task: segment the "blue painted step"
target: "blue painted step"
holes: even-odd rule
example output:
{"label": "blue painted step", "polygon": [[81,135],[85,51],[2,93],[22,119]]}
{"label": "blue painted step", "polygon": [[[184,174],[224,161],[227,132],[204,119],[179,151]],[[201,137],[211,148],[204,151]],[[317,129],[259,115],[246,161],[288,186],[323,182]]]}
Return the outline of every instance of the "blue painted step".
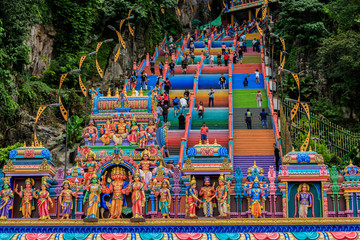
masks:
{"label": "blue painted step", "polygon": [[246,76],[248,75],[246,74],[233,74],[233,89],[245,89],[243,84],[244,78],[247,77],[248,85],[247,89],[259,89],[264,88],[264,78],[263,74],[260,74],[260,84],[257,84],[255,81],[255,74],[253,73],[249,75],[251,76],[249,77]]}

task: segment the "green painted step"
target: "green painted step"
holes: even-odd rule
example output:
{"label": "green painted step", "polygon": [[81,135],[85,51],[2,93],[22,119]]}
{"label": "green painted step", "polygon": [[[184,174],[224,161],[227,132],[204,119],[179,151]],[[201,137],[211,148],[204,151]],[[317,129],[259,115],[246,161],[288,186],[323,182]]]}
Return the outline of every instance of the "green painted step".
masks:
{"label": "green painted step", "polygon": [[262,96],[263,96],[262,107],[268,108],[268,102],[265,89],[235,89],[233,91],[233,107],[236,108],[255,108],[257,107],[256,100],[256,93],[260,90],[261,90]]}

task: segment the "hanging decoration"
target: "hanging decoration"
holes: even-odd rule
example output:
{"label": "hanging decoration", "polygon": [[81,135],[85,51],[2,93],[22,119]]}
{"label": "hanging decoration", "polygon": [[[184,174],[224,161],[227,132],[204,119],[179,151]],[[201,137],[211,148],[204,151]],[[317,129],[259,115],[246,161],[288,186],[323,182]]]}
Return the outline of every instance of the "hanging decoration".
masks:
{"label": "hanging decoration", "polygon": [[[81,90],[85,97],[87,96],[87,90],[82,81],[81,76],[81,72],[79,75],[79,82]],[[79,64],[79,68],[80,70],[83,63],[87,56],[85,55],[83,56],[81,56]]]}

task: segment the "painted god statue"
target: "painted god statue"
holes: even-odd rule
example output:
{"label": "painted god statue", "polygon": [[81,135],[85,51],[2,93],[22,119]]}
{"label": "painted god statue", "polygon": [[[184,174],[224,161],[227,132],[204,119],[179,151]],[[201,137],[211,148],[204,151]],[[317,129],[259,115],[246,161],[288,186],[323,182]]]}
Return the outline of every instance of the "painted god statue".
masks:
{"label": "painted god statue", "polygon": [[155,124],[153,119],[151,119],[149,120],[149,124],[146,128],[145,131],[147,132],[149,140],[153,140],[156,136],[156,134],[157,126]]}
{"label": "painted god statue", "polygon": [[110,219],[113,219],[120,218],[123,211],[123,206],[126,206],[126,200],[125,196],[126,192],[126,188],[129,184],[129,183],[125,181],[126,177],[126,173],[124,168],[120,167],[114,167],[111,172],[111,179],[112,180],[108,179],[108,183],[105,182],[105,178],[106,174],[105,174],[101,184],[102,186],[102,192],[106,194],[111,194],[112,192],[110,211]]}
{"label": "painted god statue", "polygon": [[87,186],[90,182],[90,179],[93,175],[95,172],[95,171],[97,164],[96,159],[95,161],[96,154],[90,150],[86,155],[86,162],[85,164],[81,158],[81,167],[85,167],[87,168],[87,172],[84,174],[84,178],[86,182]]}
{"label": "painted god statue", "polygon": [[148,184],[150,180],[152,177],[152,173],[150,170],[150,166],[158,165],[157,164],[158,159],[159,161],[159,157],[152,162],[149,160],[150,156],[150,152],[146,149],[141,153],[141,157],[142,159],[140,162],[138,166],[141,167],[140,172],[141,177],[143,177],[143,178],[147,184]]}
{"label": "painted god statue", "polygon": [[73,197],[77,198],[78,196],[77,194],[78,188],[76,192],[73,192],[70,188],[70,182],[67,180],[66,179],[63,183],[63,189],[60,194],[59,197],[59,201],[60,205],[62,208],[62,215],[61,219],[65,219],[64,218],[68,219],[72,216],[73,204]]}
{"label": "painted god statue", "polygon": [[196,189],[196,180],[194,176],[193,176],[192,180],[191,180],[188,188],[186,192],[186,218],[197,218],[196,213],[196,209],[197,205],[202,201],[198,198],[198,192]]}
{"label": "painted god statue", "polygon": [[50,199],[50,194],[47,190],[47,183],[45,178],[42,182],[40,190],[37,190],[37,194],[34,195],[34,198],[36,198],[38,207],[39,219],[43,220],[46,219],[51,219],[49,213],[49,206],[53,207],[53,203],[51,197]]}
{"label": "painted god statue", "polygon": [[139,127],[137,125],[136,119],[134,115],[131,122],[131,126],[128,126],[127,131],[128,135],[127,138],[130,143],[130,145],[136,145],[138,142],[138,137]]}
{"label": "painted god statue", "polygon": [[250,203],[249,207],[252,215],[252,218],[262,218],[261,214],[263,206],[263,199],[265,202],[267,195],[267,193],[260,188],[260,184],[258,179],[257,176],[251,186],[251,188],[249,184],[247,184],[244,195],[249,197],[250,199]]}
{"label": "painted god statue", "polygon": [[126,124],[124,116],[121,114],[119,119],[119,123],[117,124],[116,125],[117,134],[114,134],[113,136],[113,140],[116,146],[117,145],[122,145],[122,141],[127,138],[127,135],[126,130],[127,124]]}
{"label": "painted god statue", "polygon": [[86,190],[83,202],[84,205],[87,201],[86,218],[90,218],[97,219],[98,217],[98,211],[100,203],[100,200],[101,186],[98,182],[98,178],[96,174],[94,173],[91,178],[91,184],[86,187]]}
{"label": "painted god statue", "polygon": [[297,208],[299,205],[299,218],[307,218],[309,208],[312,208],[312,217],[315,217],[313,204],[314,202],[314,198],[313,194],[309,191],[310,189],[309,185],[305,183],[303,183],[299,185],[297,193],[295,195],[295,200],[294,198],[295,204],[295,209],[294,218],[296,218],[297,214]]}
{"label": "painted god statue", "polygon": [[18,191],[18,186],[15,187],[14,192],[18,194],[20,198],[22,198],[21,206],[20,207],[20,212],[21,210],[23,217],[21,218],[31,218],[32,209],[33,211],[34,209],[34,204],[33,200],[34,196],[36,193],[34,189],[32,188],[35,183],[33,178],[27,178],[25,181],[25,189],[23,189],[21,185],[21,191]]}
{"label": "painted god statue", "polygon": [[160,196],[159,205],[159,209],[161,212],[163,218],[170,218],[169,211],[171,203],[170,182],[166,179],[162,181],[160,190],[158,192],[157,191],[155,196],[161,195]]}
{"label": "painted god statue", "polygon": [[205,217],[213,217],[213,204],[214,206],[213,200],[215,197],[216,196],[214,186],[211,186],[210,179],[209,175],[208,177],[207,175],[204,180],[204,185],[201,189],[199,193],[199,196],[202,197],[202,202],[203,212]]}
{"label": "painted god statue", "polygon": [[13,201],[13,192],[10,188],[10,182],[9,178],[5,178],[3,184],[3,188],[0,193],[1,202],[0,203],[0,219],[7,219],[9,215],[9,211],[12,209]]}
{"label": "painted god statue", "polygon": [[97,129],[95,125],[94,127],[94,121],[92,120],[90,120],[89,125],[88,127],[85,127],[82,133],[82,137],[87,138],[92,141],[92,144],[94,147],[96,139],[98,134],[98,130]]}
{"label": "painted god statue", "polygon": [[100,132],[102,135],[100,139],[102,140],[104,146],[110,144],[110,140],[113,138],[114,132],[115,134],[113,123],[112,125],[108,119],[106,123],[102,128],[101,126]]}
{"label": "painted god statue", "polygon": [[140,126],[140,130],[138,134],[139,145],[139,149],[140,148],[144,149],[146,144],[147,144],[148,140],[148,137],[144,127],[142,126]]}
{"label": "painted god statue", "polygon": [[131,198],[132,200],[132,210],[133,216],[130,221],[145,221],[144,217],[143,216],[143,208],[145,205],[145,199],[146,201],[144,189],[145,191],[145,186],[143,182],[141,182],[141,177],[139,172],[137,171],[134,176],[134,181],[131,181],[129,186],[127,190],[127,193],[131,192],[132,194]]}
{"label": "painted god statue", "polygon": [[216,198],[218,202],[218,207],[220,215],[218,216],[221,218],[227,218],[228,216],[228,210],[230,206],[230,184],[229,182],[226,186],[225,183],[226,181],[223,174],[221,174],[218,181],[219,185],[216,189]]}

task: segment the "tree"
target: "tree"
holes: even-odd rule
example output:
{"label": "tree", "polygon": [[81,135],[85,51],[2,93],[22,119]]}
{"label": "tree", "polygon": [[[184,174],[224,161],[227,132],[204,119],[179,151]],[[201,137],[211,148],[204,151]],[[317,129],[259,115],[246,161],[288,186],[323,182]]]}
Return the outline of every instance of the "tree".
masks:
{"label": "tree", "polygon": [[325,17],[324,4],[316,0],[287,0],[283,1],[280,1],[281,10],[280,14],[281,18],[277,26],[280,32],[281,36],[291,40],[298,41],[300,46],[305,46],[311,48],[318,45],[320,39],[328,34],[328,32],[324,26],[323,21]]}
{"label": "tree", "polygon": [[338,34],[336,37],[330,37],[324,40],[318,53],[319,59],[319,66],[327,80],[327,84],[330,88],[331,99],[336,103],[350,108],[350,117],[351,119],[354,112],[359,115],[360,111],[360,107],[357,103],[360,97],[360,84],[359,80],[360,76],[360,34],[353,31],[349,31]]}

